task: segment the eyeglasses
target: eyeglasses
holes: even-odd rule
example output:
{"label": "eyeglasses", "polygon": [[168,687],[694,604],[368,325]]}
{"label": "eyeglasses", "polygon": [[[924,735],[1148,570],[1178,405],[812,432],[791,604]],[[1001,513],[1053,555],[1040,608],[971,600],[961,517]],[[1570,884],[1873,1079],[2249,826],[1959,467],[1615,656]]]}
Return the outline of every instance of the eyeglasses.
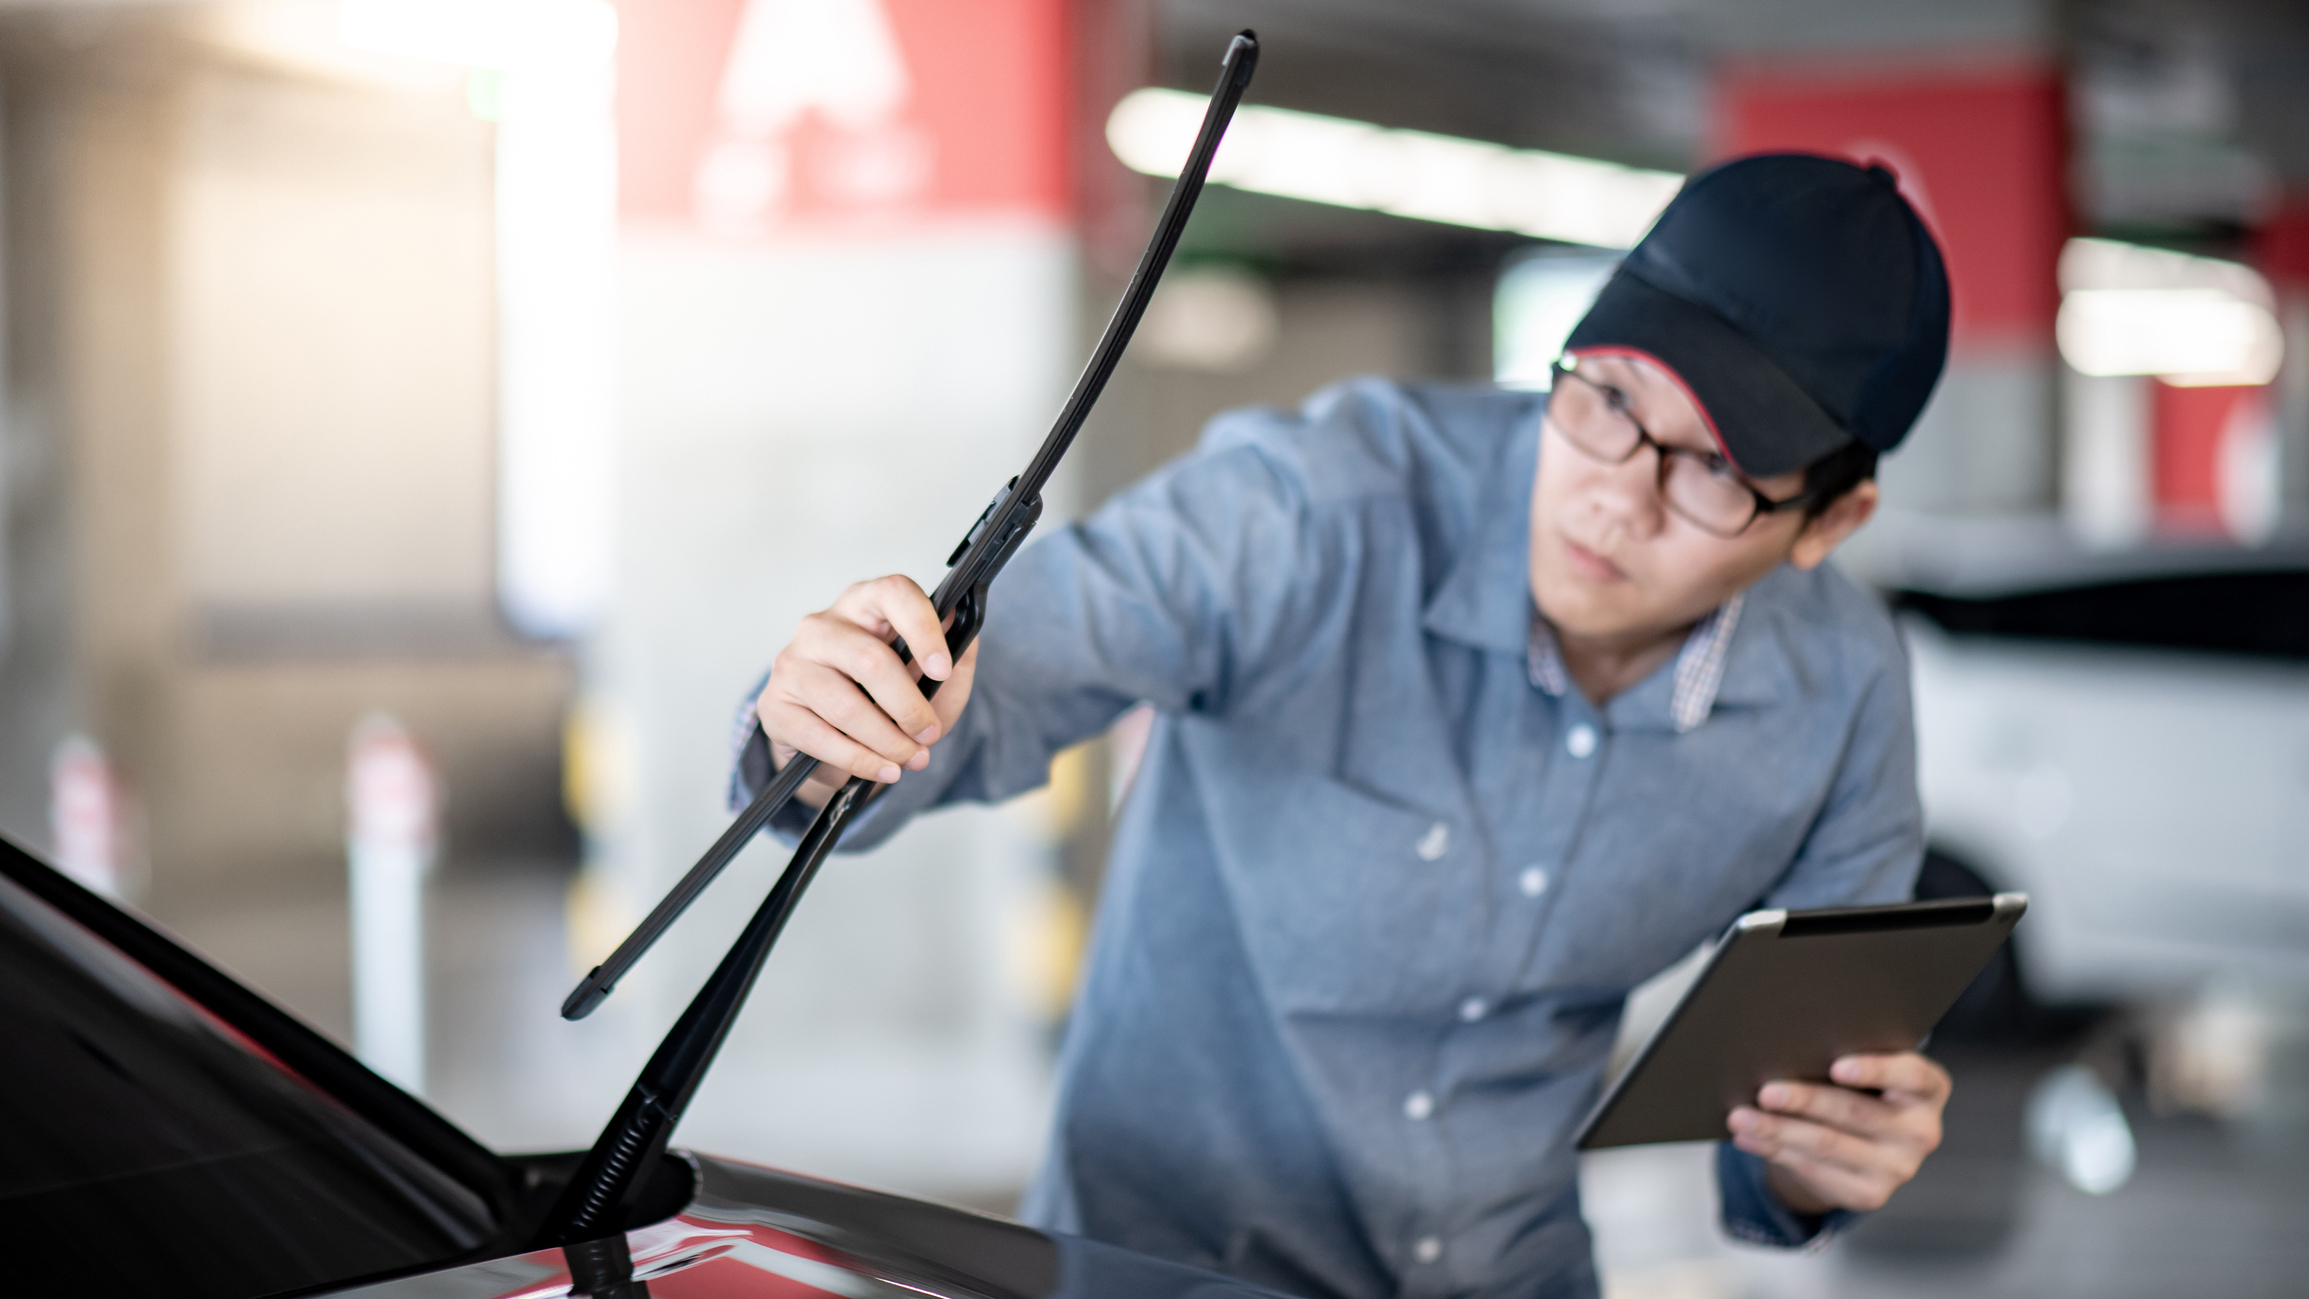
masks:
{"label": "eyeglasses", "polygon": [[1775,501],[1744,480],[1730,460],[1717,453],[1665,445],[1650,434],[1629,411],[1625,393],[1557,362],[1550,365],[1553,384],[1546,415],[1570,445],[1593,459],[1610,464],[1626,463],[1647,445],[1658,454],[1657,492],[1668,509],[1705,531],[1723,538],[1737,537],[1760,516],[1800,505],[1813,498],[1810,492]]}

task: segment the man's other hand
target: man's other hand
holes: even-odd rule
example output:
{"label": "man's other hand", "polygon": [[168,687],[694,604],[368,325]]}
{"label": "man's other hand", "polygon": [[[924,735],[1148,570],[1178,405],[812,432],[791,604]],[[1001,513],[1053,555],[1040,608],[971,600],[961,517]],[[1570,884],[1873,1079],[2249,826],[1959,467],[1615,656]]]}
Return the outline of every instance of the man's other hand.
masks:
{"label": "man's other hand", "polygon": [[1910,1180],[1942,1138],[1942,1114],[1953,1086],[1947,1070],[1919,1053],[1840,1057],[1830,1068],[1834,1086],[1779,1080],[1761,1088],[1755,1106],[1735,1109],[1728,1119],[1735,1145],[1768,1161],[1767,1182],[1781,1202],[1795,1212],[1815,1216],[1837,1208],[1868,1212],[1882,1207],[1894,1191]]}
{"label": "man's other hand", "polygon": [[[804,618],[792,641],[779,652],[755,708],[770,744],[774,766],[781,768],[799,751],[823,763],[798,793],[803,801],[819,807],[852,776],[888,783],[899,779],[902,769],[922,770],[928,763],[930,746],[951,729],[969,699],[977,649],[975,640],[958,663],[951,662],[935,607],[916,582],[903,576],[888,576],[852,585],[827,609]],[[924,675],[943,682],[934,700],[924,699],[917,682]],[[915,657],[902,663],[891,642],[902,636]]]}

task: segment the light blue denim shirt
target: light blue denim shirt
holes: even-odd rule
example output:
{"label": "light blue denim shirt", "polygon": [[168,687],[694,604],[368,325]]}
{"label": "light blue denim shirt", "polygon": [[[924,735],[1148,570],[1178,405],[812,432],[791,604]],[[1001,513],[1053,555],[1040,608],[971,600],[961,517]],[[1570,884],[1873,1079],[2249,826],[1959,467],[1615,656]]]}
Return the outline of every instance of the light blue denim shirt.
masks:
{"label": "light blue denim shirt", "polygon": [[[1834,571],[1775,570],[1693,635],[1725,631],[1600,708],[1547,679],[1547,640],[1534,637],[1526,540],[1543,396],[1359,381],[1325,390],[1296,413],[1249,410],[1215,420],[1198,450],[1022,552],[995,586],[972,702],[925,772],[906,774],[860,821],[848,846],[871,846],[920,809],[948,801],[1004,799],[1045,783],[1051,757],[1146,700],[1160,713],[1116,830],[1089,966],[1062,1056],[1059,1107],[1048,1160],[1024,1208],[1029,1220],[1311,1296],[1595,1295],[1571,1139],[1594,1099],[1627,992],[1757,905],[1805,907],[1905,900],[1922,852],[1906,657],[1884,608]],[[1768,1199],[1757,1161],[1724,1145],[1718,1164],[1727,1230],[1749,1240],[1794,1244],[1816,1231]],[[767,757],[757,727],[742,738],[734,794],[759,787]]]}

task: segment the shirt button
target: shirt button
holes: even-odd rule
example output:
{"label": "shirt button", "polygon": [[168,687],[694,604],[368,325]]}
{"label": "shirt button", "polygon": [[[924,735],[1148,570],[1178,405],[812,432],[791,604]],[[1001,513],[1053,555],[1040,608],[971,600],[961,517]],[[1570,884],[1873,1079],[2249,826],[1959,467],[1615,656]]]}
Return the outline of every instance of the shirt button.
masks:
{"label": "shirt button", "polygon": [[1472,1023],[1483,1019],[1490,1009],[1486,1000],[1480,997],[1469,997],[1459,1005],[1458,1014],[1462,1021]]}
{"label": "shirt button", "polygon": [[1421,1264],[1432,1264],[1438,1260],[1442,1252],[1442,1243],[1438,1237],[1430,1235],[1419,1238],[1414,1244],[1413,1251],[1415,1259]]}
{"label": "shirt button", "polygon": [[1417,843],[1415,851],[1422,860],[1430,862],[1436,861],[1447,851],[1449,840],[1449,829],[1447,823],[1439,821],[1435,823]]}
{"label": "shirt button", "polygon": [[1598,743],[1598,735],[1594,728],[1586,724],[1581,724],[1571,728],[1566,737],[1566,748],[1571,756],[1578,759],[1584,759],[1594,752]]}
{"label": "shirt button", "polygon": [[1536,897],[1545,891],[1549,882],[1547,874],[1543,869],[1535,866],[1523,870],[1518,878],[1518,887],[1526,897]]}
{"label": "shirt button", "polygon": [[1433,1097],[1427,1091],[1415,1091],[1406,1098],[1403,1107],[1406,1117],[1413,1121],[1424,1121],[1432,1115],[1434,1108]]}

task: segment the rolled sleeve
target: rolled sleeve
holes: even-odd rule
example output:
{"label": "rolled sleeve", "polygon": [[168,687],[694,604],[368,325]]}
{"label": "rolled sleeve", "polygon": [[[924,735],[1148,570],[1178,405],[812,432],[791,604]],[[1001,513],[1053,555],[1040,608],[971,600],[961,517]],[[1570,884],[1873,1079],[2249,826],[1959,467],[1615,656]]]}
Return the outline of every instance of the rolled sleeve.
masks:
{"label": "rolled sleeve", "polygon": [[[748,806],[775,774],[770,746],[756,710],[756,702],[768,683],[767,673],[741,703],[733,725],[731,770],[726,798],[728,811],[734,816]],[[774,814],[765,829],[776,839],[790,846],[798,841],[816,815],[814,809],[798,801],[789,801]]]}
{"label": "rolled sleeve", "polygon": [[[1244,412],[1218,421],[1203,448],[1120,495],[1086,521],[1057,528],[1028,545],[997,580],[991,593],[972,699],[951,733],[933,748],[930,764],[884,789],[844,837],[844,849],[872,848],[916,813],[947,802],[1004,800],[1045,784],[1054,754],[1099,732],[1140,701],[1173,712],[1221,713],[1314,640],[1325,572],[1337,572],[1337,527],[1326,536],[1310,520],[1302,478],[1267,433],[1287,429],[1296,418],[1271,412]],[[769,747],[748,696],[735,729],[728,796],[733,811],[750,801],[771,775]],[[789,842],[808,827],[808,810],[789,805],[771,822],[771,831]]]}
{"label": "rolled sleeve", "polygon": [[1765,1161],[1725,1141],[1717,1146],[1716,1170],[1721,1199],[1721,1220],[1726,1234],[1748,1244],[1784,1248],[1824,1244],[1830,1237],[1860,1220],[1863,1214],[1839,1209],[1824,1215],[1799,1215],[1780,1202],[1767,1185]]}

